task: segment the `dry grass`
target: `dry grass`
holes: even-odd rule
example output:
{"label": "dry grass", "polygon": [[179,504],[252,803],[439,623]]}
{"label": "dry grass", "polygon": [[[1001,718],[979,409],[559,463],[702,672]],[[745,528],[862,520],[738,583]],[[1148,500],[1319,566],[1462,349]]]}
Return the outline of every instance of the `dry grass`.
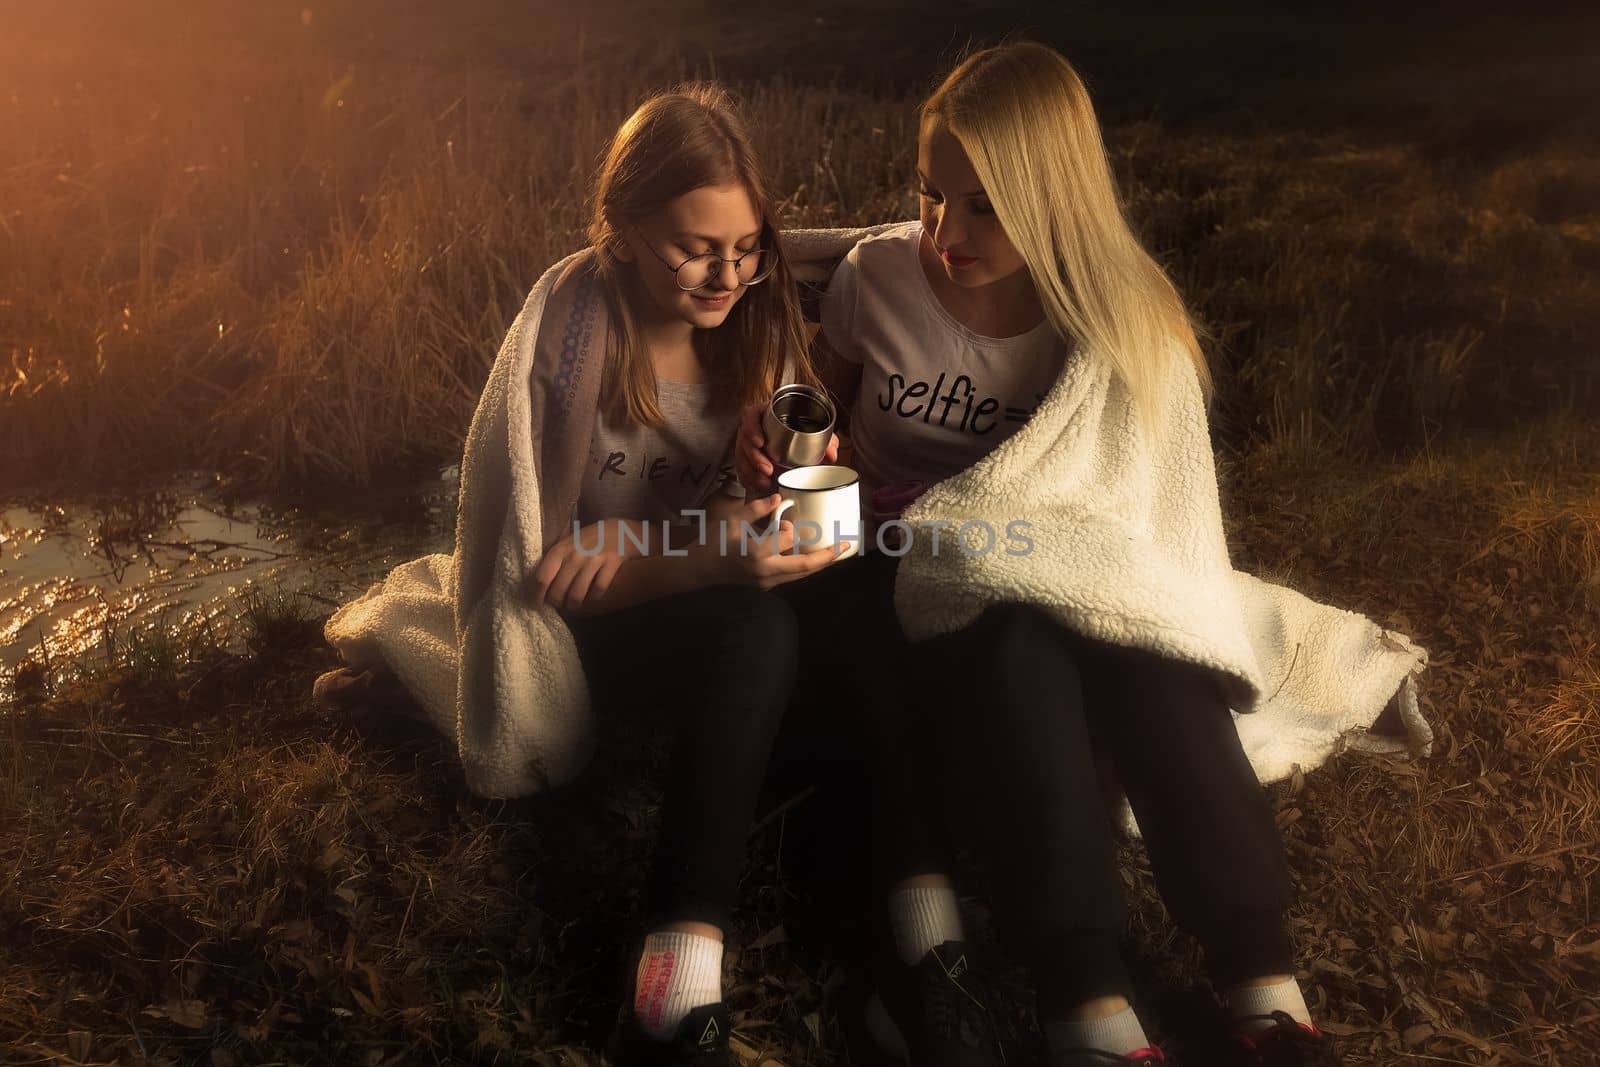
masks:
{"label": "dry grass", "polygon": [[[1411,109],[1431,91],[1448,130],[1390,121],[1307,132],[1248,122],[1209,133],[1123,120],[1108,135],[1135,221],[1219,335],[1217,427],[1235,561],[1409,633],[1434,654],[1422,691],[1438,753],[1421,763],[1351,755],[1270,788],[1299,888],[1292,923],[1301,977],[1318,1020],[1342,1037],[1351,1065],[1600,1063],[1600,922],[1592,899],[1600,874],[1600,442],[1581,420],[1597,397],[1592,342],[1600,315],[1600,163],[1589,141],[1562,138],[1550,107],[1506,103],[1556,58],[1489,69],[1458,94],[1445,64],[1419,52],[1417,70],[1372,81]],[[0,483],[121,478],[201,462],[259,480],[378,481],[415,460],[453,460],[490,358],[532,278],[581,239],[583,189],[604,138],[642,90],[701,64],[680,42],[596,22],[518,37],[495,0],[460,0],[462,33],[417,62],[396,46],[433,27],[419,9],[322,4],[302,23],[271,5],[65,2],[9,15],[0,68]],[[615,1007],[611,967],[654,835],[653,748],[632,736],[578,790],[533,801],[489,804],[465,794],[448,745],[382,723],[328,722],[305,706],[311,679],[332,662],[314,621],[268,603],[253,611],[248,657],[142,632],[112,644],[117,666],[49,691],[53,670],[19,671],[22,695],[0,724],[0,1042],[8,1061],[44,1063],[593,1063]],[[910,213],[911,96],[777,81],[771,56],[808,31],[799,12],[763,36],[747,19],[723,26],[787,220],[798,225],[874,221]],[[840,1063],[840,969],[814,955],[792,858],[810,803],[756,835],[727,982],[742,1036],[793,1064]],[[1170,929],[1141,853],[1124,852],[1136,977],[1158,1036],[1182,1029],[1183,992],[1203,981],[1194,945]],[[1074,12],[1086,52],[1152,36],[1142,71],[1169,71],[1173,36]],[[1238,96],[1241,71],[1227,67],[1185,87]],[[982,862],[968,871],[972,926],[984,929]],[[1010,974],[1007,1019],[1026,1035],[1026,995]]]}
{"label": "dry grass", "polygon": [[[509,71],[485,41],[435,45],[426,62],[406,63],[387,37],[350,59],[362,23],[323,28],[339,6],[306,24],[233,5],[217,30],[194,8],[168,22],[205,45],[175,53],[170,40],[141,22],[107,28],[103,5],[81,2],[84,26],[23,25],[0,50],[6,133],[0,156],[0,482],[120,478],[177,464],[223,467],[265,483],[314,478],[365,485],[414,462],[454,459],[490,360],[532,280],[558,256],[581,245],[586,186],[606,137],[642,92],[705,62],[642,40],[638,28],[530,34]],[[1587,143],[1553,139],[1506,156],[1446,145],[1421,130],[1181,133],[1149,120],[1108,131],[1135,220],[1220,337],[1218,431],[1228,444],[1362,455],[1559,410],[1594,411],[1600,402],[1590,344],[1600,309],[1600,161]],[[744,80],[750,117],[789,224],[860,223],[910,215],[914,97],[788,83],[780,76]],[[749,27],[718,37],[726,50],[781,55],[780,24],[763,44]],[[770,58],[743,69],[784,70]]]}
{"label": "dry grass", "polygon": [[[614,1007],[611,966],[649,855],[658,798],[648,783],[656,752],[619,726],[620,754],[574,792],[520,803],[485,803],[464,793],[450,748],[429,736],[323,720],[305,706],[311,678],[331,661],[314,622],[265,605],[254,625],[255,656],[231,657],[199,648],[158,670],[119,671],[48,696],[36,693],[5,722],[0,914],[0,1042],[26,1062],[593,1063]],[[1445,450],[1361,472],[1269,458],[1223,469],[1237,562],[1413,634],[1433,655],[1421,695],[1438,737],[1435,757],[1419,762],[1348,754],[1270,789],[1294,869],[1298,900],[1291,916],[1301,978],[1318,1019],[1343,1038],[1349,1063],[1575,1064],[1596,1062],[1600,1022],[1591,994],[1600,978],[1600,782],[1593,773],[1600,746],[1600,602],[1594,597],[1595,541],[1583,539],[1600,483],[1600,443],[1593,428],[1553,424],[1470,450]],[[806,803],[756,836],[727,982],[743,1037],[794,1064],[842,1063],[839,970],[784,936],[808,928],[794,902],[793,837]],[[1136,979],[1160,1034],[1182,1029],[1183,997],[1203,987],[1196,947],[1171,930],[1139,849],[1124,851]],[[1008,1018],[1022,1041],[1029,1025],[1025,990],[1012,974]],[[981,861],[968,873],[974,929],[986,928]]]}

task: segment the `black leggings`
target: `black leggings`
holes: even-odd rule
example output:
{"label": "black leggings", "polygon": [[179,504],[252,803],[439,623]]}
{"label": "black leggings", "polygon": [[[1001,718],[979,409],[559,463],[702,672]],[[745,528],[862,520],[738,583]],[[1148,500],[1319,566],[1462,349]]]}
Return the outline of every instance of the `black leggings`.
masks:
{"label": "black leggings", "polygon": [[[896,557],[866,552],[766,594],[747,587],[718,586],[670,596],[612,614],[571,620],[597,713],[657,717],[675,736],[647,910],[656,921],[698,920],[726,928],[748,832],[770,753],[777,747],[776,776],[793,785],[818,778],[871,781],[877,884],[864,898],[881,911],[883,888],[912,875],[952,871],[948,803],[958,799],[994,855],[997,927],[1012,954],[1035,971],[1043,1006],[1066,1008],[1096,996],[1132,992],[1117,944],[1126,920],[1111,829],[1094,764],[1096,751],[1112,760],[1137,816],[1160,890],[1175,920],[1201,941],[1216,985],[1293,970],[1283,916],[1290,890],[1286,860],[1264,792],[1244,754],[1224,700],[1206,672],[1149,654],[1086,640],[1025,604],[996,604],[966,629],[914,644],[906,642],[892,607]],[[841,842],[860,835],[840,826]]]}
{"label": "black leggings", "polygon": [[[899,727],[904,645],[890,600],[894,561],[868,554],[844,559],[815,574],[764,593],[750,586],[720,585],[668,596],[603,615],[569,618],[597,716],[626,716],[674,732],[664,787],[661,834],[645,899],[647,922],[702,921],[727,929],[748,835],[773,750],[778,756],[764,796],[775,804],[810,784],[828,785],[810,813],[826,810],[845,824],[876,811],[880,820],[871,837],[888,845],[873,852],[878,884],[908,867],[944,870],[943,825],[915,811],[918,769],[891,757],[896,740],[879,729]],[[831,831],[837,875],[860,882],[862,904],[875,896],[858,864],[868,827],[842,824]],[[856,803],[863,793],[871,800],[863,813]]]}
{"label": "black leggings", "polygon": [[1222,692],[1208,671],[1145,652],[1085,639],[1029,604],[994,604],[967,628],[913,645],[915,661],[939,678],[949,716],[935,731],[948,751],[964,754],[948,773],[970,782],[965,801],[995,847],[996,927],[1015,955],[1034,969],[1043,1010],[1063,1011],[1097,996],[1132,993],[1117,942],[1126,922],[1113,835],[1094,757],[1108,759],[1133,808],[1162,898],[1177,924],[1200,940],[1214,984],[1222,988],[1253,977],[1292,973],[1293,956],[1284,919],[1291,889],[1286,858],[1266,795],[1243,751]]}
{"label": "black leggings", "polygon": [[[846,807],[829,810],[826,795],[819,805],[842,821],[851,817],[870,833],[872,885],[863,886],[882,911],[884,887],[914,874],[947,872],[950,854],[943,817],[927,807],[928,777],[939,772],[913,758],[922,748],[901,735],[925,727],[907,719],[936,696],[915,666],[891,601],[898,558],[872,551],[846,558],[813,575],[776,587],[773,595],[789,604],[797,621],[799,658],[795,694],[775,752],[772,783],[781,794],[805,783],[820,783],[846,799]],[[839,827],[835,837],[841,850],[869,839]],[[849,803],[868,798],[868,812],[851,811]]]}
{"label": "black leggings", "polygon": [[567,619],[582,661],[596,716],[627,715],[653,729],[672,731],[673,742],[664,788],[661,834],[645,900],[646,919],[650,924],[694,920],[727,929],[755,806],[773,742],[794,685],[797,639],[795,616],[785,603],[751,586],[717,585],[664,597],[608,614]]}
{"label": "black leggings", "polygon": [[992,856],[997,929],[1013,957],[1031,966],[1046,1010],[1065,1010],[1100,995],[1132,994],[1118,945],[1126,920],[1108,807],[1096,768],[1096,756],[1111,762],[1134,810],[1161,893],[1176,922],[1200,940],[1217,986],[1291,971],[1293,958],[1283,916],[1291,891],[1286,859],[1264,791],[1243,751],[1231,714],[1214,680],[1200,668],[1078,636],[1030,605],[995,604],[965,629],[917,643],[906,642],[892,606],[897,557],[871,552],[776,590],[795,608],[802,651],[795,708],[785,723],[779,768],[806,754],[814,761],[846,760],[852,752],[869,759],[877,805],[875,907],[883,909],[882,889],[915,874],[949,873],[954,865],[947,827],[971,822]]}

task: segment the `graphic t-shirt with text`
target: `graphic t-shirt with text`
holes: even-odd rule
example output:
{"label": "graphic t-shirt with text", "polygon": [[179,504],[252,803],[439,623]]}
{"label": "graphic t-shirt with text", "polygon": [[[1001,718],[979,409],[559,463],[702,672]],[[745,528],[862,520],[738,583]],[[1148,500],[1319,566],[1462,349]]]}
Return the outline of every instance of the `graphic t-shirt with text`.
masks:
{"label": "graphic t-shirt with text", "polygon": [[[991,338],[974,333],[955,320],[939,302],[923,271],[917,250],[924,230],[919,223],[910,223],[860,241],[835,270],[822,303],[822,328],[831,346],[843,357],[862,366],[861,384],[849,418],[855,465],[861,474],[863,514],[898,514],[898,508],[874,509],[872,494],[878,489],[916,480],[929,486],[971,466],[1023,426],[1061,374],[1069,349],[1047,321],[1026,333],[1011,338]],[[887,495],[898,499],[905,494],[893,489]]]}
{"label": "graphic t-shirt with text", "polygon": [[713,493],[721,491],[744,497],[733,471],[732,441],[738,425],[738,409],[712,410],[710,383],[679,383],[658,378],[658,404],[665,419],[661,426],[615,426],[603,410],[598,414],[578,503],[578,521],[585,525],[606,518],[648,519],[658,530],[660,522],[683,522],[682,510],[701,507]]}

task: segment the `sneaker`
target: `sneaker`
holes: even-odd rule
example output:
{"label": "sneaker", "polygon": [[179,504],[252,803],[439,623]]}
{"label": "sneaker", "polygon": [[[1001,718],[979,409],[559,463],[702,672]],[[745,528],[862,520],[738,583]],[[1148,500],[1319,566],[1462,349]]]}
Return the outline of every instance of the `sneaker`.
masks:
{"label": "sneaker", "polygon": [[1070,1063],[1079,1064],[1087,1059],[1092,1064],[1106,1064],[1106,1067],[1154,1067],[1158,1064],[1165,1064],[1166,1059],[1161,1050],[1150,1045],[1150,1048],[1137,1048],[1129,1053],[1107,1053],[1106,1049],[1098,1048],[1068,1048],[1050,1053],[1050,1062],[1056,1062],[1060,1056],[1070,1057]]}
{"label": "sneaker", "polygon": [[920,962],[908,967],[897,959],[885,964],[878,991],[866,1006],[866,1027],[884,1053],[917,1067],[994,1067],[1005,1062],[988,1002],[987,986],[970,964],[971,954],[963,942],[949,941],[929,950]]}
{"label": "sneaker", "polygon": [[608,1057],[613,1067],[734,1067],[729,1044],[730,1016],[725,1002],[719,1002],[692,1009],[679,1024],[671,1041],[657,1041],[643,1033],[630,1003],[625,1004],[619,1014],[619,1023],[611,1043]]}
{"label": "sneaker", "polygon": [[1334,1048],[1331,1036],[1310,1024],[1301,1024],[1286,1012],[1279,1010],[1266,1015],[1245,1016],[1245,1019],[1270,1019],[1274,1022],[1270,1028],[1251,1034],[1238,1033],[1232,1034],[1229,1064],[1233,1067],[1343,1067],[1343,1062]]}
{"label": "sneaker", "polygon": [[1063,1057],[1075,1065],[1085,1061],[1096,1064],[1103,1064],[1107,1067],[1152,1067],[1169,1062],[1159,1047],[1146,1047],[1123,1054],[1117,1054],[1101,1049],[1085,1047],[1075,1047],[1063,1050],[1051,1050],[1046,1060],[1051,1063],[1059,1062]]}

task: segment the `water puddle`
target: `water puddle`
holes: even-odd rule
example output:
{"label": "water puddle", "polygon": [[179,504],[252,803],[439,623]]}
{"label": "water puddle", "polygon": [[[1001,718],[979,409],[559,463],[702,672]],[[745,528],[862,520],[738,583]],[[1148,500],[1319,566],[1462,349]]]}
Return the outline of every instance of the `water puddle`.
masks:
{"label": "water puddle", "polygon": [[39,498],[21,492],[0,496],[0,699],[11,690],[19,666],[30,663],[58,677],[73,667],[107,662],[128,642],[153,633],[181,637],[208,629],[227,644],[238,642],[236,621],[253,601],[291,604],[309,615],[323,615],[386,574],[392,566],[426,552],[448,551],[452,542],[456,485],[452,469],[435,481],[400,489],[322,499],[229,499],[198,475],[151,493]]}

